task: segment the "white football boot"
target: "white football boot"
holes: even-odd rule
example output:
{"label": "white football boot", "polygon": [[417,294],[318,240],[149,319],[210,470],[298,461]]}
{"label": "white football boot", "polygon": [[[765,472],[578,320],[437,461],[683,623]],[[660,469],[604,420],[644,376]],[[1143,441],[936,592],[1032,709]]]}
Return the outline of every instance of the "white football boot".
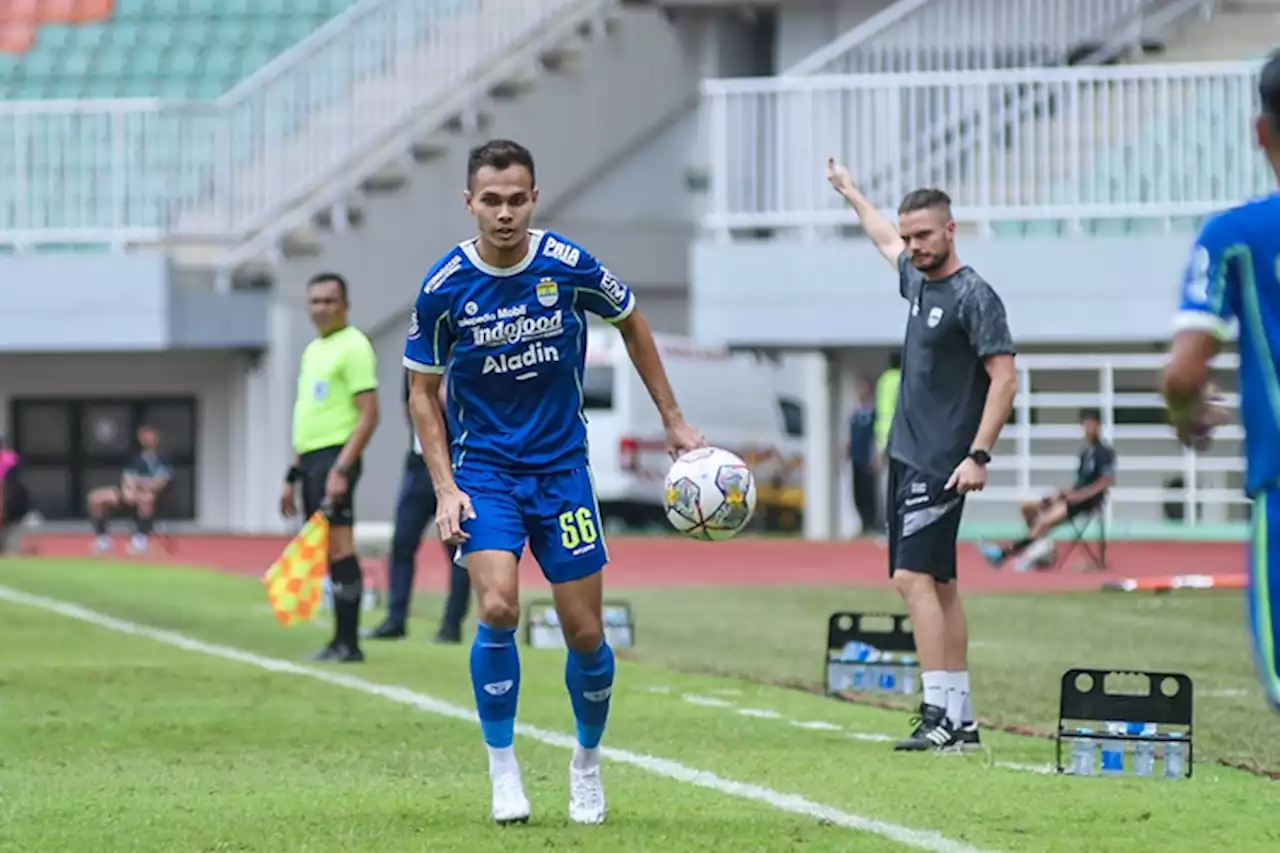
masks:
{"label": "white football boot", "polygon": [[607,806],[601,776],[598,750],[587,751],[578,748],[570,764],[570,791],[569,814],[571,821],[580,824],[600,824],[604,822],[607,812]]}
{"label": "white football boot", "polygon": [[490,750],[490,773],[492,788],[492,806],[491,813],[494,821],[500,824],[527,823],[530,817],[531,807],[524,790],[519,766],[515,759],[513,749],[505,750]]}

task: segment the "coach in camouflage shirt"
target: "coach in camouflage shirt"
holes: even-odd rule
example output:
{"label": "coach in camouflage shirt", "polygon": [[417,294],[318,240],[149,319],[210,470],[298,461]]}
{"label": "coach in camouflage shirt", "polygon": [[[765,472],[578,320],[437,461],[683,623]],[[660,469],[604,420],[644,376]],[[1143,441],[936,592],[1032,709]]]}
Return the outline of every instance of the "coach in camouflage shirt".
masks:
{"label": "coach in camouflage shirt", "polygon": [[1015,349],[1001,298],[979,274],[958,260],[949,197],[941,190],[921,189],[908,194],[899,207],[899,225],[895,228],[862,196],[844,167],[828,161],[828,180],[856,210],[865,232],[898,273],[900,293],[909,305],[898,400],[889,438],[888,512],[890,575],[908,607],[922,671],[923,699],[913,734],[895,748],[912,751],[979,747],[979,736],[971,705],[967,661],[967,625],[957,587],[957,540],[966,493],[984,488],[990,453],[1011,411],[1016,390]]}

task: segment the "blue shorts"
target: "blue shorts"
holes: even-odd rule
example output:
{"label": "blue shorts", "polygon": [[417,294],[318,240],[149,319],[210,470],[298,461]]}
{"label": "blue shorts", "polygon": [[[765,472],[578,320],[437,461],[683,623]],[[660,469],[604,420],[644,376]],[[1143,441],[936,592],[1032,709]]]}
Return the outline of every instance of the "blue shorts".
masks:
{"label": "blue shorts", "polygon": [[584,467],[548,474],[524,474],[465,468],[455,471],[455,479],[460,489],[470,497],[476,517],[463,522],[462,528],[470,537],[460,546],[462,556],[477,551],[496,550],[511,552],[520,559],[526,540],[546,579],[554,585],[583,578],[601,571],[609,559],[599,521],[599,511],[590,468]]}
{"label": "blue shorts", "polygon": [[1258,673],[1269,700],[1276,709],[1280,711],[1280,491],[1265,491],[1256,496],[1253,508],[1249,583],[1247,601],[1249,621]]}

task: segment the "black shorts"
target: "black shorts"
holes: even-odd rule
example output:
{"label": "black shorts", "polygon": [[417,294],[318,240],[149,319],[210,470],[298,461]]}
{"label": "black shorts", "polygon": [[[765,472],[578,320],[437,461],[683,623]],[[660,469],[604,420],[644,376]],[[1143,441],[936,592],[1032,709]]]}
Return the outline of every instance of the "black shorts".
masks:
{"label": "black shorts", "polygon": [[1105,501],[1105,492],[1104,494],[1095,496],[1087,500],[1073,504],[1067,503],[1067,509],[1066,518],[1070,520],[1082,515],[1087,515],[1096,512],[1101,508]]}
{"label": "black shorts", "polygon": [[[299,465],[303,475],[300,482],[304,515],[308,518],[319,509],[325,497],[327,477],[342,451],[342,446],[334,446],[305,453],[300,456]],[[349,485],[346,497],[326,514],[331,526],[349,527],[354,525],[354,500],[361,472],[361,463],[358,459],[347,472]]]}
{"label": "black shorts", "polygon": [[944,489],[946,479],[922,474],[903,462],[891,458],[889,462],[887,515],[890,578],[899,569],[931,575],[939,583],[949,583],[957,577],[957,540],[965,498],[953,489]]}

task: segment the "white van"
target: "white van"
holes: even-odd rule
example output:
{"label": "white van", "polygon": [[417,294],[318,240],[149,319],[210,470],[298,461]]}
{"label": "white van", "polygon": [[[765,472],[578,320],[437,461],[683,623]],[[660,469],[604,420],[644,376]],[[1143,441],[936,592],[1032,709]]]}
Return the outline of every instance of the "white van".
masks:
{"label": "white van", "polygon": [[[709,443],[738,453],[755,472],[759,493],[758,526],[798,526],[803,494],[798,489],[802,456],[803,412],[798,396],[782,393],[789,376],[775,364],[758,356],[698,345],[683,337],[654,335],[674,391],[689,423],[703,432]],[[632,366],[621,336],[609,327],[589,330],[584,389],[591,463],[606,528],[664,526],[662,511],[662,482],[671,461],[666,451],[664,431],[658,414],[641,379]],[[770,524],[787,507],[794,520]]]}

